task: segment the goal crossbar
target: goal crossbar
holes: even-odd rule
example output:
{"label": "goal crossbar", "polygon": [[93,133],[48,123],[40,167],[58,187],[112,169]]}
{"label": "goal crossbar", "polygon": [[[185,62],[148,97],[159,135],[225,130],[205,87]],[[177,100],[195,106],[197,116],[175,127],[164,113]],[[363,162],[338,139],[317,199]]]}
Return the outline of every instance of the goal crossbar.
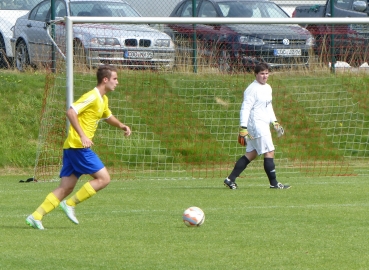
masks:
{"label": "goal crossbar", "polygon": [[64,20],[74,23],[114,23],[137,24],[174,24],[178,23],[185,24],[331,24],[329,25],[338,24],[342,25],[345,24],[369,24],[369,17],[361,18],[363,17],[349,18],[341,18],[337,17],[333,18],[332,17],[328,18],[324,17],[320,18],[232,18],[206,17],[123,17],[119,18],[105,17],[80,17],[77,16],[73,17],[65,17]]}

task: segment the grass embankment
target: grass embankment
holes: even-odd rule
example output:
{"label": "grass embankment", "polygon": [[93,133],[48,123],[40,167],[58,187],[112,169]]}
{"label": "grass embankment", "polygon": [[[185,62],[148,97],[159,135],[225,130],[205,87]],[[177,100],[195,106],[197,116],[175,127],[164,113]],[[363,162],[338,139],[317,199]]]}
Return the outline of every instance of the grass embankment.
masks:
{"label": "grass embankment", "polygon": [[[216,163],[226,160],[232,161],[230,157],[242,155],[242,149],[234,143],[236,138],[240,105],[244,88],[255,78],[252,74],[229,75],[219,74],[196,74],[162,73],[146,71],[123,71],[119,74],[120,84],[115,93],[111,93],[110,98],[114,114],[118,115],[136,131],[130,142],[130,154],[116,159],[137,166],[137,162],[145,164],[151,169],[161,168],[172,162],[176,164],[193,164]],[[368,78],[360,74],[338,74],[334,76],[325,71],[308,73],[287,71],[272,74],[269,81],[273,88],[274,97],[273,104],[278,120],[285,126],[286,136],[276,141],[281,158],[291,160],[317,160],[323,162],[341,162],[344,155],[348,156],[367,157],[366,145],[368,141],[367,131],[369,117],[367,112]],[[3,84],[0,95],[2,102],[1,151],[0,168],[32,168],[34,165],[44,91],[46,81],[44,73],[21,73],[10,71],[4,71],[1,76]],[[95,85],[95,74],[83,75],[76,74],[75,87],[76,97]],[[59,80],[60,107],[57,118],[63,118],[65,109],[64,90],[64,80]],[[104,149],[113,143],[120,147],[122,143],[107,141],[101,133],[96,136],[96,149]],[[106,160],[108,166],[116,165],[113,157]],[[63,131],[64,125],[57,128]]]}

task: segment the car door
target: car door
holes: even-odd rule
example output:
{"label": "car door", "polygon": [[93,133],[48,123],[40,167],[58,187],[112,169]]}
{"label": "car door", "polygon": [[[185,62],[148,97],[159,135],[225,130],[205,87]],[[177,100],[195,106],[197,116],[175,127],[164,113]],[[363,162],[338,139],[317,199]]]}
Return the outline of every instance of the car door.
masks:
{"label": "car door", "polygon": [[50,59],[51,47],[52,43],[47,33],[47,21],[49,21],[50,15],[51,0],[48,0],[41,3],[31,12],[24,31],[27,41],[28,39],[29,53],[30,57],[34,63],[41,62],[45,62]]}

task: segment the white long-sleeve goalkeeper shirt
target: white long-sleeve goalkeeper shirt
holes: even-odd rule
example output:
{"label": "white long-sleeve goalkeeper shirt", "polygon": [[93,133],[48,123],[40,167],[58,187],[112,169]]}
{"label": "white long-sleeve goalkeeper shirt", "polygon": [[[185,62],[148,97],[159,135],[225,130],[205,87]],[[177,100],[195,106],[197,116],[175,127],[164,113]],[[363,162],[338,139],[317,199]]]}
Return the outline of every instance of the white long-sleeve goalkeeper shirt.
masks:
{"label": "white long-sleeve goalkeeper shirt", "polygon": [[248,132],[255,138],[270,134],[270,123],[276,121],[276,117],[273,109],[272,102],[272,90],[271,86],[267,83],[263,85],[256,80],[248,86],[244,92],[244,96],[243,101],[240,112],[240,126],[247,127]]}

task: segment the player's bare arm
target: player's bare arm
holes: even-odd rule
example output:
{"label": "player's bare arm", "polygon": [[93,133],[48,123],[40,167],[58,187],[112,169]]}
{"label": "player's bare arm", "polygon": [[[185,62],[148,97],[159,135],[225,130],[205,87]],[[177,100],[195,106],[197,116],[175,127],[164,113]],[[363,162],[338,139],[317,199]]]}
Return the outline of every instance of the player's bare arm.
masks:
{"label": "player's bare arm", "polygon": [[67,116],[70,122],[70,123],[79,135],[81,139],[82,144],[84,148],[88,148],[92,146],[93,144],[92,140],[89,139],[85,134],[78,121],[78,117],[76,112],[75,112],[73,108],[69,108],[67,111]]}
{"label": "player's bare arm", "polygon": [[130,136],[131,135],[131,131],[130,127],[120,122],[117,118],[112,115],[108,119],[104,120],[109,124],[118,128],[122,129],[124,131],[124,135],[126,136]]}

